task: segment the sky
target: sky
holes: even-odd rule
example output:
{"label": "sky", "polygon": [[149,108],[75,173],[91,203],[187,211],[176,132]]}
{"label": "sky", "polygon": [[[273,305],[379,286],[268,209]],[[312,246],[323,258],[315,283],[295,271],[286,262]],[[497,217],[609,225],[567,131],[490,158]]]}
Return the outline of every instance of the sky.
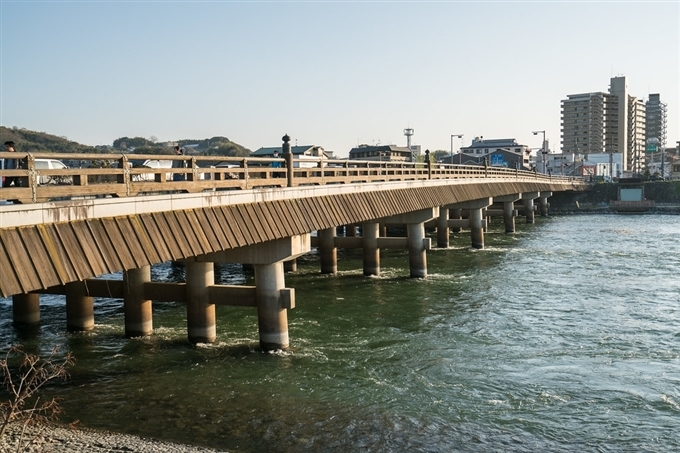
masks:
{"label": "sky", "polygon": [[319,145],[343,158],[358,144],[406,144],[404,128],[414,129],[412,143],[431,150],[451,150],[451,135],[465,135],[454,139],[454,150],[476,138],[512,138],[535,149],[541,146],[541,135],[531,131],[544,131],[552,151],[560,152],[560,101],[570,94],[608,91],[611,76],[626,76],[630,95],[646,100],[651,93],[659,93],[668,107],[668,147],[680,139],[680,1],[657,2],[569,1],[138,1],[62,1],[0,0],[0,125],[44,132],[89,145],[110,144],[119,137],[144,137],[167,141],[223,136],[250,149],[279,145],[285,133],[295,145]]}

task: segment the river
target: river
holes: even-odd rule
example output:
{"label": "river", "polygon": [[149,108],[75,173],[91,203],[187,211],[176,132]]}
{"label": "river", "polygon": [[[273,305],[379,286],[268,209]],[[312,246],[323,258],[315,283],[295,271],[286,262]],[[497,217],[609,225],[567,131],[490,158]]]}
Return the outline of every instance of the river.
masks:
{"label": "river", "polygon": [[[141,339],[124,339],[122,300],[96,299],[94,332],[67,334],[63,296],[42,296],[42,324],[36,331],[15,330],[11,325],[11,299],[0,299],[0,337],[3,345],[22,343],[27,350],[44,354],[56,345],[77,357],[69,381],[48,388],[45,395],[63,397],[64,422],[79,420],[80,425],[237,452],[445,452],[680,451],[680,216],[652,215],[628,216],[596,215],[540,218],[531,226],[518,217],[517,234],[504,235],[502,222],[490,225],[484,250],[471,250],[469,234],[452,235],[451,248],[429,250],[427,279],[410,279],[406,251],[382,251],[380,278],[363,278],[359,250],[339,251],[339,274],[320,275],[318,259],[313,253],[298,260],[298,272],[286,275],[286,286],[295,288],[297,307],[289,312],[290,351],[265,354],[258,349],[257,319],[253,308],[221,307],[217,309],[218,343],[193,347],[186,340],[186,309],[178,303],[157,303],[154,307],[154,336]],[[220,283],[253,284],[253,276],[236,265],[227,265],[215,272]],[[152,268],[153,280],[183,281],[183,267],[168,263]]]}

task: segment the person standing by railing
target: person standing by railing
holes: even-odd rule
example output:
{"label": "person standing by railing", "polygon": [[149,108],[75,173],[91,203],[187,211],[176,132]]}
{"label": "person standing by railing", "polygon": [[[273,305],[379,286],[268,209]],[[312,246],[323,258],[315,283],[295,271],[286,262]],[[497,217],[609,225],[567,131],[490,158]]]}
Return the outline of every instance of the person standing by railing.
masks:
{"label": "person standing by railing", "polygon": [[[23,167],[22,162],[18,159],[5,159],[5,164],[4,168],[7,170],[13,170],[18,169]],[[16,176],[5,177],[2,187],[10,187],[13,183],[14,187],[21,187],[21,177]],[[15,141],[6,141],[4,144],[6,152],[15,152]]]}
{"label": "person standing by railing", "polygon": [[[282,168],[282,162],[278,161],[274,161],[270,163],[272,168],[278,169]],[[279,159],[280,155],[278,150],[274,150],[273,155],[274,159]],[[280,172],[274,172],[274,177],[283,177],[283,174]]]}
{"label": "person standing by railing", "polygon": [[[186,163],[183,159],[181,160],[177,159],[172,161],[172,168],[186,168]],[[185,181],[185,173],[173,173],[173,181]],[[180,146],[175,146],[174,149],[176,156],[183,156],[183,150]]]}

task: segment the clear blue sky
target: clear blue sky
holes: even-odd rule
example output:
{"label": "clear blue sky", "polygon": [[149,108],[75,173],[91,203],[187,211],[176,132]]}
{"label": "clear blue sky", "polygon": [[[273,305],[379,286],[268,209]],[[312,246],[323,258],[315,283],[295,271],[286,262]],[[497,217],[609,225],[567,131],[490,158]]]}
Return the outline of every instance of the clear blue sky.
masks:
{"label": "clear blue sky", "polygon": [[560,101],[570,94],[608,90],[610,76],[626,75],[631,95],[644,99],[657,92],[668,105],[668,147],[680,139],[680,2],[656,2],[463,2],[243,1],[1,1],[1,98],[0,125],[48,132],[85,144],[108,144],[122,136],[156,137],[161,141],[224,136],[251,149],[277,145],[286,132],[299,144],[317,144],[343,157],[358,143],[406,144],[403,128],[414,128],[413,142],[431,150],[450,149],[450,134],[463,134],[466,145],[474,137],[513,138],[532,147],[540,147],[540,136],[533,136],[531,130],[545,130],[552,149],[560,149]]}

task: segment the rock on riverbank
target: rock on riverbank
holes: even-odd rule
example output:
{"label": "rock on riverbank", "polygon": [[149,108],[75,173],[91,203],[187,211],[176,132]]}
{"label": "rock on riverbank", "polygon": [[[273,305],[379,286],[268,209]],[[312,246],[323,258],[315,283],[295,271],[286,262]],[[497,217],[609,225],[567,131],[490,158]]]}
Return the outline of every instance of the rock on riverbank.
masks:
{"label": "rock on riverbank", "polygon": [[[28,427],[22,438],[22,426],[17,423],[8,428],[5,434],[0,440],[0,451],[18,451],[36,453],[43,452],[62,453],[84,452],[93,453],[128,452],[143,453],[225,453],[218,450],[165,442],[128,435],[85,429],[75,429],[54,425],[41,425]],[[21,445],[26,448],[16,448]]]}

